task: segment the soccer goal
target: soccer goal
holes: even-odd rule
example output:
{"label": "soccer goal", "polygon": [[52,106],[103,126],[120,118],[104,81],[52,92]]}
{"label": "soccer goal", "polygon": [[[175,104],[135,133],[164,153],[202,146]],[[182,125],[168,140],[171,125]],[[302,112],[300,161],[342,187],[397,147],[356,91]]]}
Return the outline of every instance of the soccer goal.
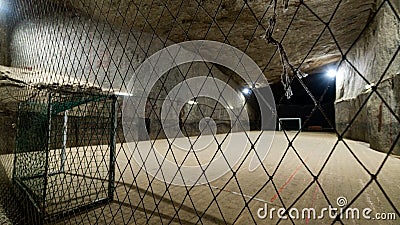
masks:
{"label": "soccer goal", "polygon": [[35,97],[20,103],[19,107],[17,139],[15,154],[13,179],[15,184],[25,194],[44,220],[49,220],[77,212],[83,208],[89,208],[109,201],[113,198],[116,122],[116,98],[112,96],[75,93],[53,93],[40,91]]}

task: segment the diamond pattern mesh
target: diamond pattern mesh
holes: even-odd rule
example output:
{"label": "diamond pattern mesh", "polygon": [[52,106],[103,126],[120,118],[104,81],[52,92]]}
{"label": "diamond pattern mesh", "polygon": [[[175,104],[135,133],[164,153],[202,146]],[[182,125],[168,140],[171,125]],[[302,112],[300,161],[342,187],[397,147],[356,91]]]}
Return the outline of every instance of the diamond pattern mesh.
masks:
{"label": "diamond pattern mesh", "polygon": [[[367,1],[357,6],[360,13],[350,15],[352,23],[345,23],[344,15],[354,9],[351,1],[294,1],[290,0],[252,1],[195,1],[176,0],[160,1],[18,0],[9,4],[9,20],[12,27],[10,46],[11,65],[24,77],[24,89],[8,89],[19,103],[15,153],[1,145],[0,164],[0,204],[10,223],[21,224],[321,224],[377,224],[398,224],[400,198],[398,194],[400,162],[398,158],[400,142],[399,85],[399,3],[392,0]],[[196,40],[212,40],[233,46],[248,55],[257,63],[263,73],[259,74],[252,86],[230,68],[207,61],[195,61],[175,66],[161,75],[153,63],[145,77],[136,76],[141,64],[158,51],[174,44]],[[261,88],[257,86],[266,75],[269,83],[280,85],[274,99],[271,120],[281,131],[267,130],[261,120],[263,108],[255,96]],[[311,80],[325,65],[317,65],[311,75],[306,74],[310,65],[321,63],[317,57],[339,74],[315,90]],[[222,93],[230,87],[240,93],[245,85],[250,95],[242,94],[242,106],[232,105]],[[214,180],[205,163],[221,158],[219,165],[227,170]],[[347,218],[348,209],[371,209],[370,219]],[[213,80],[221,80],[225,85],[204,82],[191,86],[189,81],[201,75]],[[194,178],[184,172],[184,166],[201,167],[202,173]],[[217,96],[213,100],[199,93],[214,84]],[[325,101],[332,89],[336,89],[335,109]],[[302,117],[299,126],[284,120],[300,113]],[[236,163],[229,161],[230,153],[243,151]],[[315,118],[319,118],[328,131],[314,125]],[[322,211],[327,207],[339,209],[334,215]],[[163,168],[169,161],[176,165],[171,171]],[[258,149],[266,149],[270,150],[265,159]],[[273,135],[273,142],[262,142],[267,135]],[[249,116],[248,128],[241,116]],[[159,79],[151,83],[153,71]],[[180,88],[188,87],[184,95]],[[327,4],[324,11],[319,4]],[[180,59],[172,57],[175,64]],[[235,67],[241,68],[242,60]],[[193,96],[186,100],[181,96]],[[169,110],[163,114],[166,104]],[[153,158],[158,153],[163,157]],[[253,159],[258,166],[253,168]]]}

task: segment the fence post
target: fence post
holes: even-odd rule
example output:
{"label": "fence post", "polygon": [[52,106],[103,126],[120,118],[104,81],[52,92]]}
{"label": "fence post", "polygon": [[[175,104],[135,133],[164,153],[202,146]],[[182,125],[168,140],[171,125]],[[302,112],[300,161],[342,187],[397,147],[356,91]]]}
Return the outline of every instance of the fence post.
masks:
{"label": "fence post", "polygon": [[110,117],[111,116],[110,120],[112,124],[111,123],[110,132],[110,151],[109,180],[108,193],[108,197],[110,201],[113,200],[114,190],[115,173],[116,149],[116,143],[117,115],[117,104],[118,104],[117,100],[117,96],[113,95],[112,97],[111,113]]}
{"label": "fence post", "polygon": [[51,91],[48,95],[48,100],[47,115],[47,119],[48,127],[46,141],[47,141],[46,148],[44,149],[46,152],[45,162],[44,179],[44,183],[43,198],[42,213],[45,214],[46,210],[46,196],[48,180],[49,154],[50,147],[51,141],[51,131],[52,105],[52,95]]}

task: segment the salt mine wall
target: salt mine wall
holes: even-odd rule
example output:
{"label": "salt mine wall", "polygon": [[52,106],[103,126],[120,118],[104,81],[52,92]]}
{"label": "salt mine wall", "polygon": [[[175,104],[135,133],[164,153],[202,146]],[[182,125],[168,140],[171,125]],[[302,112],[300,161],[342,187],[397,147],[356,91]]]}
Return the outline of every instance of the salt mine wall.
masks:
{"label": "salt mine wall", "polygon": [[[370,147],[380,151],[387,152],[394,146],[393,154],[400,154],[400,142],[394,143],[400,131],[400,124],[396,119],[400,114],[400,56],[396,52],[400,44],[400,28],[395,15],[387,3],[383,9],[379,12],[354,46],[349,51],[347,55],[347,59],[350,63],[344,61],[340,67],[338,75],[336,79],[336,100],[335,104],[336,124],[337,129],[342,132],[352,123],[349,129],[345,134],[345,137],[370,143]],[[377,93],[371,93],[374,88],[376,87]],[[357,113],[360,114],[351,122]],[[395,6],[399,11],[399,4]],[[393,109],[392,113],[389,108]]]}
{"label": "salt mine wall", "polygon": [[[11,62],[13,67],[44,71],[54,75],[51,79],[54,84],[65,84],[75,79],[83,81],[85,85],[99,87],[121,93],[127,93],[126,86],[136,69],[142,61],[164,47],[174,43],[156,35],[137,32],[123,28],[114,27],[100,22],[94,22],[89,19],[50,16],[46,19],[21,21],[15,26],[11,39]],[[231,79],[211,63],[184,64],[171,70],[162,76],[152,89],[149,96],[150,102],[156,106],[154,111],[150,116],[151,122],[151,130],[156,131],[162,127],[159,121],[163,102],[168,92],[185,78],[210,75],[208,69],[212,67],[212,76],[226,82],[235,89],[240,87],[237,81]],[[216,101],[202,98],[198,105],[192,109],[186,121],[188,134],[195,134],[198,130],[198,121],[205,116],[211,115]],[[214,114],[218,127],[218,132],[227,132],[229,118],[225,108],[219,106]],[[151,136],[158,135],[157,138],[162,138],[164,134],[155,132]],[[191,105],[186,104],[185,108],[186,114],[190,109]],[[250,119],[253,112],[249,109]],[[118,102],[122,103],[122,96]],[[121,111],[118,118],[121,120]],[[122,134],[122,130],[117,133]]]}

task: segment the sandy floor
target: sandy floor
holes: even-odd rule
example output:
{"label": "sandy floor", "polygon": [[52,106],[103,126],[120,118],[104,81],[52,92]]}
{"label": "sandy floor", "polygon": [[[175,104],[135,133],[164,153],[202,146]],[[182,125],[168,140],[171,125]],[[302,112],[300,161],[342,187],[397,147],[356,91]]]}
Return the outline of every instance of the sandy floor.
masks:
{"label": "sandy floor", "polygon": [[[283,132],[277,132],[272,147],[262,166],[251,172],[248,169],[250,155],[240,167],[235,166],[236,176],[231,172],[207,185],[202,185],[189,188],[178,186],[168,186],[140,170],[129,156],[119,153],[117,159],[117,171],[124,171],[117,175],[117,180],[124,184],[117,185],[116,204],[131,205],[133,212],[128,215],[120,213],[126,223],[131,215],[130,222],[157,224],[172,222],[215,224],[233,223],[240,224],[274,224],[279,220],[276,213],[272,219],[267,218],[263,220],[257,217],[257,211],[267,204],[268,208],[293,207],[297,208],[301,213],[304,208],[314,208],[319,212],[330,205],[338,209],[337,201],[338,197],[345,197],[349,204],[361,192],[363,193],[352,203],[351,208],[358,208],[361,213],[364,208],[371,208],[371,218],[377,213],[392,213],[396,211],[391,204],[400,209],[400,197],[398,193],[400,185],[400,160],[390,156],[380,170],[381,165],[385,159],[386,155],[372,150],[364,143],[348,140],[339,143],[331,155],[330,154],[337,140],[333,134],[323,133],[300,133],[293,143],[294,149],[290,147],[286,153],[288,142]],[[367,220],[363,218],[359,220],[343,219],[344,224],[398,224],[399,219],[395,221],[389,221]],[[324,219],[303,219],[293,220],[297,224],[331,224],[333,220],[326,213]],[[168,146],[164,141],[158,141],[153,145],[161,152]],[[377,177],[379,185],[375,182],[370,183],[371,177],[366,170],[373,174],[379,173]],[[254,132],[249,136],[254,141],[258,133]],[[281,224],[293,224],[290,220],[281,222]],[[202,158],[207,158],[208,154],[204,150]],[[319,186],[313,180],[317,174]],[[291,139],[296,133],[288,133]],[[273,180],[269,181],[269,176],[273,176]],[[139,149],[145,148],[141,145]]]}
{"label": "sandy floor", "polygon": [[[360,219],[342,218],[343,224],[399,224],[400,216],[396,214],[397,220],[372,220],[379,213],[395,213],[396,208],[400,209],[400,197],[398,193],[400,186],[400,159],[391,156],[386,159],[386,154],[372,150],[365,143],[348,140],[338,143],[332,152],[338,138],[333,134],[304,132],[299,134],[293,143],[294,148],[288,148],[287,138],[291,139],[296,133],[289,132],[287,137],[281,132],[276,132],[272,147],[263,164],[254,171],[249,171],[249,163],[253,153],[246,158],[242,158],[233,168],[234,173],[230,170],[224,175],[208,184],[204,184],[192,187],[187,187],[167,184],[149,175],[137,165],[127,144],[117,146],[116,169],[116,187],[112,203],[70,218],[71,224],[79,223],[88,224],[231,224],[276,224],[279,220],[276,210],[282,207],[293,207],[292,215],[296,216],[294,208],[299,211],[299,219],[283,220],[279,224],[330,224],[334,221],[325,210],[324,218],[302,218],[302,209],[311,207],[317,211],[317,217],[321,215],[321,210],[330,206],[339,209],[337,201],[338,197],[345,198],[352,209],[357,208],[360,212]],[[198,152],[198,160],[191,154],[183,164],[194,166],[198,161],[205,163],[217,149],[214,142]],[[169,146],[167,140],[159,140],[155,142],[140,142],[137,149],[143,152],[152,144],[157,151],[165,154]],[[173,147],[174,157],[181,164],[187,153]],[[370,208],[370,220],[364,219],[361,213],[366,208]],[[268,213],[272,208],[276,209],[272,217],[268,214],[265,219],[258,217],[264,215],[266,205]],[[379,171],[376,182],[371,180],[369,173],[375,174]],[[229,151],[243,151],[241,147],[236,144]],[[104,147],[91,147],[93,152],[100,150],[104,153]],[[259,133],[251,132],[250,139],[255,140]],[[249,145],[244,148],[245,155],[251,149]],[[221,135],[217,137],[218,142],[223,139]],[[172,153],[166,159],[173,160]],[[84,170],[79,169],[78,173],[85,174]],[[77,161],[82,156],[73,158]],[[88,160],[85,165],[91,165]],[[92,159],[101,159],[97,156]],[[314,176],[318,178],[316,183]]]}

